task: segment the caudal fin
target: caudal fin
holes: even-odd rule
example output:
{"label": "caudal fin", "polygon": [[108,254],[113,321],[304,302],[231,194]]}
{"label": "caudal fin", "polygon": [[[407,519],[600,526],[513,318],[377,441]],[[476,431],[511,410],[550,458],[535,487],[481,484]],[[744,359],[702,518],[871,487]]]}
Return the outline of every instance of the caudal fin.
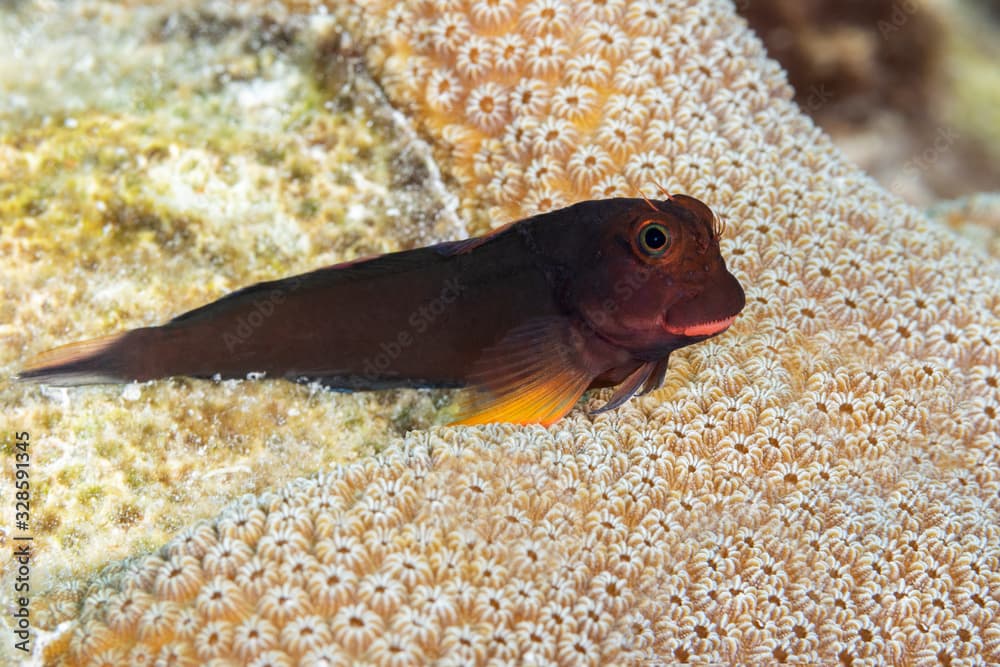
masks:
{"label": "caudal fin", "polygon": [[116,346],[126,334],[121,333],[64,345],[42,353],[30,360],[26,366],[18,375],[18,380],[61,386],[106,383],[116,383],[130,380],[123,365],[121,356],[115,353]]}

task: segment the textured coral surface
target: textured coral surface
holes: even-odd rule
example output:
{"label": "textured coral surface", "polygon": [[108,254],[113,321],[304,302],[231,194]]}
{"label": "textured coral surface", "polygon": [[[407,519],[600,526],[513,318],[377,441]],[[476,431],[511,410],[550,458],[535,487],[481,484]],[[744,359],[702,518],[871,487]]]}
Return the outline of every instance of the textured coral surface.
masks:
{"label": "textured coral surface", "polygon": [[51,659],[139,665],[172,658],[175,664],[292,664],[304,655],[327,656],[331,664],[496,663],[625,664],[645,658],[683,661],[950,664],[1000,661],[1000,263],[898,201],[845,161],[794,105],[783,75],[726,2],[442,0],[437,2],[365,3],[365,13],[342,12],[390,96],[430,138],[471,224],[480,229],[582,197],[625,194],[655,181],[706,200],[725,216],[730,230],[722,251],[748,291],[748,309],[728,334],[675,355],[664,389],[597,418],[579,409],[553,427],[437,428],[412,433],[382,453],[242,502],[212,521],[195,524],[156,554],[111,569],[50,605],[42,619]]}

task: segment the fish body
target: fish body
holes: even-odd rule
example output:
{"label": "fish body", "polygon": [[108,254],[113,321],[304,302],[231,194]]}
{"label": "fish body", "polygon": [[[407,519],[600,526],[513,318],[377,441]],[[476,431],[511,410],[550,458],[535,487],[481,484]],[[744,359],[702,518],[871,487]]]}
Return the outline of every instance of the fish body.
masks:
{"label": "fish body", "polygon": [[171,376],[243,378],[252,372],[295,380],[316,380],[334,389],[365,390],[399,387],[470,387],[474,390],[462,404],[460,424],[499,421],[552,423],[566,413],[588,388],[622,383],[607,407],[616,407],[640,389],[647,391],[661,384],[670,351],[724,331],[743,307],[746,298],[738,281],[729,273],[719,251],[716,219],[707,206],[690,197],[676,195],[666,200],[614,199],[588,201],[514,222],[486,236],[434,245],[331,266],[313,272],[247,287],[157,326],[61,347],[38,356],[20,375],[21,379],[64,385],[151,380]]}

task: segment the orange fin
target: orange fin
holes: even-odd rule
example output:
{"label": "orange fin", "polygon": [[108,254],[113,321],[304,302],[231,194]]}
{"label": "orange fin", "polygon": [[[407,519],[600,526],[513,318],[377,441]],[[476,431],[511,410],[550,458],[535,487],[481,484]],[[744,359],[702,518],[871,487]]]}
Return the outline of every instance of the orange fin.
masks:
{"label": "orange fin", "polygon": [[103,358],[106,352],[125,335],[119,333],[60,346],[42,353],[32,358],[18,375],[19,380],[62,386],[115,382],[121,382],[122,378],[118,376]]}
{"label": "orange fin", "polygon": [[606,404],[599,408],[591,412],[591,414],[598,414],[616,409],[618,407],[630,399],[641,386],[646,383],[650,376],[653,372],[657,362],[649,362],[641,365],[626,378],[616,389],[612,396]]}
{"label": "orange fin", "polygon": [[570,411],[597,374],[584,367],[579,349],[581,341],[567,320],[560,318],[544,318],[516,328],[487,350],[473,369],[470,379],[472,390],[458,400],[459,414],[453,424],[467,425],[503,422],[550,425]]}

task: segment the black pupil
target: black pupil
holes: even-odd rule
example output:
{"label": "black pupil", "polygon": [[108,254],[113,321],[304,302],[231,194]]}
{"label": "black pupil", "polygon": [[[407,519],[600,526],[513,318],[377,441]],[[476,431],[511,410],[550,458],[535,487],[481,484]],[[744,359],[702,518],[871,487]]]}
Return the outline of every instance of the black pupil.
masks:
{"label": "black pupil", "polygon": [[654,226],[648,228],[644,233],[644,240],[647,247],[653,250],[657,250],[662,248],[666,245],[667,239],[665,232],[661,228]]}

